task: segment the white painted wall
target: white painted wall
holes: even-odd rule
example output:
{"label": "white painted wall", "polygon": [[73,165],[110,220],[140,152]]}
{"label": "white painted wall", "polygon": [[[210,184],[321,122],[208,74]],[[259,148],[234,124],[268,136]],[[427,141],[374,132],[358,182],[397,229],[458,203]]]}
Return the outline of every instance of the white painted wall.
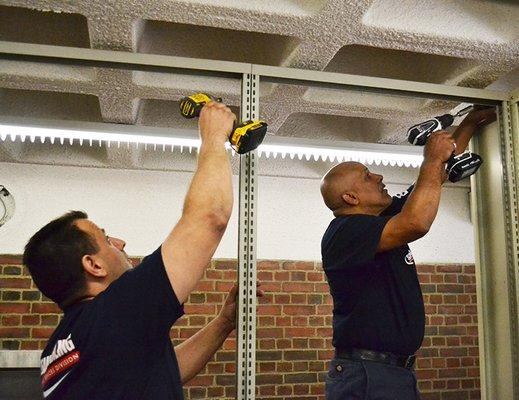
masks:
{"label": "white painted wall", "polygon": [[[17,210],[13,218],[0,229],[0,254],[21,254],[28,238],[45,223],[71,209],[84,209],[94,221],[112,235],[126,239],[128,254],[136,256],[145,255],[157,247],[179,218],[183,201],[191,176],[191,172],[135,170],[0,163],[0,183],[7,187],[15,197]],[[328,166],[305,166],[310,172],[301,177],[277,176],[259,176],[258,238],[258,259],[271,259],[320,260],[320,239],[332,215],[323,205],[319,192],[319,177]],[[449,186],[444,189],[439,215],[428,235],[411,246],[417,263],[473,263],[475,259],[472,225],[469,220],[468,188],[464,186]],[[220,258],[235,258],[237,254],[237,197],[238,179],[235,175],[235,207],[230,225],[216,254]],[[417,170],[389,168],[371,168],[384,174],[390,193],[403,192],[416,175]]]}

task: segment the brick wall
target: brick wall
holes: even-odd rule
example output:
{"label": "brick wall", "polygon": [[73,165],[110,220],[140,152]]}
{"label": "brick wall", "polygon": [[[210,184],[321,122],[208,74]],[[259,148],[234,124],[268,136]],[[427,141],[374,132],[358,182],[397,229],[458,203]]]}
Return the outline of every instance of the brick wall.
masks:
{"label": "brick wall", "polygon": [[[319,264],[310,262],[274,261],[260,261],[258,265],[258,277],[267,295],[259,301],[257,327],[257,393],[259,399],[324,399],[324,382],[328,360],[332,357],[331,338],[331,299]],[[418,270],[426,305],[427,321],[426,336],[417,361],[417,375],[424,400],[480,399],[479,380],[475,276],[473,265],[419,265]],[[1,349],[41,349],[59,319],[59,310],[35,288],[25,268],[20,266],[20,256],[0,256],[1,325],[0,335]],[[176,343],[190,336],[214,317],[236,277],[236,261],[216,260],[207,272],[196,293],[192,294],[185,308],[186,316],[177,323],[171,332],[171,338]],[[223,347],[200,375],[191,381],[185,388],[186,398],[233,398],[235,378],[235,336],[226,341]]]}

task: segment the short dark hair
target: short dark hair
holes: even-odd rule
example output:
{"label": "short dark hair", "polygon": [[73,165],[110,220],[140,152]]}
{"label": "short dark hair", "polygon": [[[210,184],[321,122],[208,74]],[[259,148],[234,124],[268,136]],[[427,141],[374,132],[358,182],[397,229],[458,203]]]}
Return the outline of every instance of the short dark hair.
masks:
{"label": "short dark hair", "polygon": [[23,256],[23,262],[28,268],[36,285],[42,293],[63,308],[63,304],[84,293],[86,281],[82,265],[82,257],[87,254],[96,254],[99,249],[95,241],[88,233],[78,228],[75,222],[80,219],[87,219],[88,215],[82,211],[71,211],[47,224],[31,237],[26,246]]}

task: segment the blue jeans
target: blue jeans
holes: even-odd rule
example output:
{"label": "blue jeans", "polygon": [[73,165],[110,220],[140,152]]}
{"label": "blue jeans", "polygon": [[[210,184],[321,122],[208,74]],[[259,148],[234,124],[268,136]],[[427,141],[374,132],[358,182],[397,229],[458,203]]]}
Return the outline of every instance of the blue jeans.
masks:
{"label": "blue jeans", "polygon": [[329,370],[326,379],[325,388],[326,400],[420,400],[420,397],[414,372],[405,368],[369,361],[359,361],[339,358],[335,358],[331,361]]}

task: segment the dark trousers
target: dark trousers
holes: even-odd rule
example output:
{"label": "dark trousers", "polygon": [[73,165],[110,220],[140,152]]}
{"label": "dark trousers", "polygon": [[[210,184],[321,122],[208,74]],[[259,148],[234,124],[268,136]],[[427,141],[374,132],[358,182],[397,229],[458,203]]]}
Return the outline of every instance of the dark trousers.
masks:
{"label": "dark trousers", "polygon": [[357,361],[339,358],[334,358],[331,362],[327,376],[325,386],[326,400],[420,400],[420,396],[417,388],[417,383],[415,375],[413,371],[401,367],[389,365],[371,361]]}

